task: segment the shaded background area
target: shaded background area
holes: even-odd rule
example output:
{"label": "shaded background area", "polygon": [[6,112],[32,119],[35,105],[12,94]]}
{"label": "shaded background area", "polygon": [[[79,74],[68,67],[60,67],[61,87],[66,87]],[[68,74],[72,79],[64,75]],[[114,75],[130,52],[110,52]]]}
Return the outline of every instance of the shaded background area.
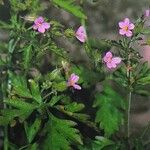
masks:
{"label": "shaded background area", "polygon": [[[145,9],[148,9],[150,4],[150,0],[97,0],[97,2],[92,2],[95,0],[84,0],[83,7],[88,17],[87,24],[87,31],[89,37],[94,38],[100,38],[116,39],[120,38],[119,34],[118,33],[118,22],[123,19],[123,18],[128,17],[133,21],[135,20],[143,14]],[[134,95],[132,103],[132,113],[131,118],[132,126],[132,130],[138,134],[139,131],[143,130],[143,128],[147,125],[150,120],[150,98],[146,97],[138,96]],[[75,30],[80,26],[80,22],[79,20],[68,13],[62,10],[55,8],[49,4],[49,2],[45,0],[41,0],[41,5],[46,8],[44,12],[44,14],[38,14],[45,16],[51,20],[55,20],[59,21],[67,27],[71,27]],[[78,43],[78,42],[74,43],[70,42],[67,40],[58,39],[58,43],[63,47],[69,51],[73,59],[78,63],[82,62],[83,63],[88,63],[88,59],[86,56],[84,51]],[[6,5],[4,5],[0,6],[0,19],[3,20],[8,21],[10,16],[9,5],[6,0]],[[147,47],[138,47],[139,50],[145,59],[150,61],[150,46],[145,46]],[[8,35],[7,31],[0,29],[0,40],[6,40],[8,39]],[[150,23],[150,22],[146,22],[149,27]],[[150,21],[150,17],[149,20]]]}

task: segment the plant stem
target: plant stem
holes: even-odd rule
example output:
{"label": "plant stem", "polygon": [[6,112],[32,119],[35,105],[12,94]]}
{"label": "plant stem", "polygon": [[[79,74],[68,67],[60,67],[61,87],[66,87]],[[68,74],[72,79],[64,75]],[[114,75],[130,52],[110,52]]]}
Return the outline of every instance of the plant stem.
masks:
{"label": "plant stem", "polygon": [[8,150],[8,129],[7,124],[4,128],[4,150]]}
{"label": "plant stem", "polygon": [[[5,125],[4,130],[4,150],[8,150],[8,125]],[[6,90],[3,84],[3,101],[6,97]],[[7,107],[5,103],[4,105],[4,109],[8,108]]]}
{"label": "plant stem", "polygon": [[[132,95],[132,90],[131,75],[131,59],[130,50],[129,48],[127,59],[127,71],[128,85],[128,94],[127,109],[127,115],[126,113],[127,117],[126,124],[127,134],[128,148],[130,150],[130,140],[129,142],[130,134],[130,115],[131,111],[130,113],[131,109],[131,105]],[[130,42],[128,46],[130,49]]]}
{"label": "plant stem", "polygon": [[127,138],[131,137],[130,136],[130,116],[131,102],[132,96],[132,92],[130,90],[129,94],[128,101],[127,116]]}

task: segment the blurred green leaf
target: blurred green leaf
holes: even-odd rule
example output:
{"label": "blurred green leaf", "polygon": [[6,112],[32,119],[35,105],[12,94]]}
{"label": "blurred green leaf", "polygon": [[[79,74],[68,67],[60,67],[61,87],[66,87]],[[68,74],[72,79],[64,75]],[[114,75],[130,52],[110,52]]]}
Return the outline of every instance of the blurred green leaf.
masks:
{"label": "blurred green leaf", "polygon": [[77,112],[82,110],[82,108],[83,110],[85,106],[83,105],[85,104],[73,102],[71,103],[67,105],[66,104],[64,108],[66,111],[73,112]]}
{"label": "blurred green leaf", "polygon": [[23,99],[19,99],[15,98],[17,99],[8,99],[4,100],[4,104],[5,103],[16,108],[24,110],[33,110],[37,108],[37,105],[25,102]]}
{"label": "blurred green leaf", "polygon": [[63,95],[59,95],[57,96],[53,96],[49,103],[51,107],[55,105],[56,103],[60,101],[64,98],[66,97]]}
{"label": "blurred green leaf", "polygon": [[53,88],[57,90],[55,91],[59,91],[62,92],[66,90],[67,88],[67,86],[66,81],[63,81],[59,83],[54,82],[56,83],[53,84]]}
{"label": "blurred green leaf", "polygon": [[24,124],[27,137],[27,138],[29,142],[29,143],[33,143],[32,142],[39,130],[41,126],[41,119],[37,118],[36,119],[33,123],[34,124],[30,125],[26,122],[24,123],[26,124]]}
{"label": "blurred green leaf", "polygon": [[34,80],[30,79],[29,82],[30,83],[30,87],[33,99],[40,104],[42,103],[42,98],[40,92],[39,86],[38,83],[37,84]]}
{"label": "blurred green leaf", "polygon": [[22,76],[23,77],[19,76],[18,76],[11,74],[11,79],[13,87],[14,92],[18,95],[26,98],[32,98],[32,96],[27,86],[27,82],[26,79]]}
{"label": "blurred green leaf", "polygon": [[79,6],[73,3],[76,1],[72,0],[52,0],[53,3],[57,6],[58,6],[63,9],[69,12],[75,16],[82,19],[86,19],[87,18],[83,12],[80,6]]}
{"label": "blurred green leaf", "polygon": [[24,68],[28,70],[29,69],[31,65],[32,53],[32,45],[29,44],[28,46],[23,49],[23,64]]}

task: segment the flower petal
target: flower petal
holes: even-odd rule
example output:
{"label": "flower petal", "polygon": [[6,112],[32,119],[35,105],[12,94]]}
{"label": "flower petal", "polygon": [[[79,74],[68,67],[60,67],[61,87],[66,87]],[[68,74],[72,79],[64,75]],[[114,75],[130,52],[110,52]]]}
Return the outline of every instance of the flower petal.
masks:
{"label": "flower petal", "polygon": [[43,33],[45,32],[45,28],[41,25],[38,29],[38,32]]}
{"label": "flower petal", "polygon": [[34,23],[37,24],[39,24],[39,22],[42,23],[44,22],[44,18],[42,16],[38,17],[37,19],[35,19]]}
{"label": "flower petal", "polygon": [[133,23],[130,23],[128,27],[130,29],[128,30],[133,30],[135,26]]}
{"label": "flower petal", "polygon": [[86,37],[82,35],[76,35],[76,37],[80,42],[84,43],[86,41]]}
{"label": "flower petal", "polygon": [[110,58],[114,57],[113,56],[111,51],[108,51],[105,56]]}
{"label": "flower petal", "polygon": [[124,28],[125,26],[125,24],[122,20],[120,23],[119,21],[119,26],[120,28]]}
{"label": "flower petal", "polygon": [[127,32],[123,29],[120,29],[119,32],[120,35],[125,35],[126,33]]}
{"label": "flower petal", "polygon": [[35,24],[31,27],[35,30],[39,29],[37,28],[39,27]]}
{"label": "flower petal", "polygon": [[49,29],[50,28],[50,24],[46,22],[42,23],[42,25],[45,29]]}
{"label": "flower petal", "polygon": [[106,65],[110,70],[112,67],[112,63],[108,63],[110,62],[106,63]]}
{"label": "flower petal", "polygon": [[130,30],[126,32],[126,36],[129,37],[131,37],[133,35],[132,30],[131,32]]}
{"label": "flower petal", "polygon": [[150,15],[150,10],[145,10],[145,14],[144,15],[145,17],[149,17]]}
{"label": "flower petal", "polygon": [[81,42],[84,43],[86,41],[87,37],[86,32],[84,26],[80,26],[76,32],[75,34],[77,39]]}
{"label": "flower petal", "polygon": [[112,68],[116,68],[117,67],[116,63],[112,61],[111,63],[112,67]]}
{"label": "flower petal", "polygon": [[130,24],[130,22],[129,18],[125,18],[124,21],[125,24],[128,25]]}
{"label": "flower petal", "polygon": [[104,56],[103,59],[104,62],[108,62],[108,57]]}
{"label": "flower petal", "polygon": [[113,59],[112,57],[112,62],[116,64],[122,63],[121,62],[121,58],[119,57],[114,57]]}
{"label": "flower petal", "polygon": [[73,83],[74,81],[74,83],[78,82],[79,78],[79,76],[78,76],[73,73],[72,75],[71,73],[71,78],[70,78]]}
{"label": "flower petal", "polygon": [[81,86],[80,86],[76,84],[74,84],[73,87],[78,90],[81,90]]}

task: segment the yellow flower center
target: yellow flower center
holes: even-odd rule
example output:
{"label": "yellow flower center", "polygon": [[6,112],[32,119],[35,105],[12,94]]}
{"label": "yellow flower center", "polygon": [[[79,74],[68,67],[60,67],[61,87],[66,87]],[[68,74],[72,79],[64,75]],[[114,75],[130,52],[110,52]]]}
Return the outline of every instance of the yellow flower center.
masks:
{"label": "yellow flower center", "polygon": [[126,31],[128,31],[129,27],[128,29],[128,26],[124,26],[126,27],[122,28]]}

